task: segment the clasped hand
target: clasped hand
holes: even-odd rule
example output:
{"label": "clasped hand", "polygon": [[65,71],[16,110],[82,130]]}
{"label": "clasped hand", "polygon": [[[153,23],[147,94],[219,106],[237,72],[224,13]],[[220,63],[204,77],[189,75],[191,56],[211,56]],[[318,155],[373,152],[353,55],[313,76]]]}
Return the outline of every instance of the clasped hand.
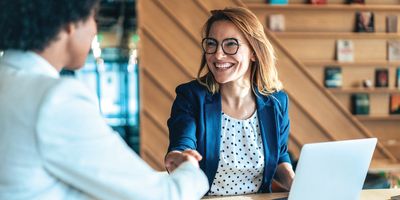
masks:
{"label": "clasped hand", "polygon": [[168,172],[170,173],[174,171],[180,165],[185,162],[188,161],[192,164],[198,167],[199,167],[199,162],[202,158],[202,156],[195,150],[190,150],[190,149],[182,152],[180,151],[172,151],[168,153],[165,159],[165,165]]}

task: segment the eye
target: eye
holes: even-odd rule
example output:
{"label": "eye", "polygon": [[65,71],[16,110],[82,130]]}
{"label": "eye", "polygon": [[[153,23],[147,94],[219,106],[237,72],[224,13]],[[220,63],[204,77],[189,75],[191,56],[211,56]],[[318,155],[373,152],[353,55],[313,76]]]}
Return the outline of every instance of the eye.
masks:
{"label": "eye", "polygon": [[230,47],[228,46],[235,46],[239,45],[235,42],[227,42],[226,45],[226,46]]}
{"label": "eye", "polygon": [[232,39],[228,39],[230,40],[225,40],[224,42],[224,46],[229,47],[234,47],[238,46],[238,45],[237,41],[236,41]]}
{"label": "eye", "polygon": [[216,46],[217,45],[216,42],[210,39],[211,40],[206,40],[205,43],[205,45],[210,46]]}

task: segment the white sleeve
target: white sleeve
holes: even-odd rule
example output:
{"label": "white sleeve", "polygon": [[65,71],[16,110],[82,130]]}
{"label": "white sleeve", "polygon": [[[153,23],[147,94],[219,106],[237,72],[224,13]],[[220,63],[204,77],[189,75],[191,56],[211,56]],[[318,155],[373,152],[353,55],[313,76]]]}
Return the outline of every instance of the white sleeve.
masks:
{"label": "white sleeve", "polygon": [[199,199],[208,191],[208,180],[202,171],[190,163],[184,163],[170,175],[164,175],[158,173],[149,166],[135,153],[128,147],[118,134],[108,127],[98,110],[95,98],[85,86],[74,80],[62,80],[49,91],[40,108],[37,127],[38,144],[45,168],[54,176],[69,185],[83,192],[100,199],[154,199],[158,200],[167,199],[181,200]]}

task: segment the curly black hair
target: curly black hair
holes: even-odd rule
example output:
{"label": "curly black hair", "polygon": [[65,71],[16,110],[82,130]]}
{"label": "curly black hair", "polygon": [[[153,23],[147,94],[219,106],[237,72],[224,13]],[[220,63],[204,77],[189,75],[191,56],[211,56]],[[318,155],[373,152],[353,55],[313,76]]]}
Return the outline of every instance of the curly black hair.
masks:
{"label": "curly black hair", "polygon": [[99,0],[0,0],[0,49],[3,50],[11,49],[43,51],[51,42],[57,40],[57,36],[63,27],[70,23],[75,23],[86,20],[97,8]]}

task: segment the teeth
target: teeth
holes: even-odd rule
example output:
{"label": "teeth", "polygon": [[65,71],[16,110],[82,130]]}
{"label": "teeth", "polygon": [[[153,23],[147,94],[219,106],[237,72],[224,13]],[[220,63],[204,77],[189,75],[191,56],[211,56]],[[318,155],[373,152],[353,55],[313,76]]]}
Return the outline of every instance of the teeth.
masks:
{"label": "teeth", "polygon": [[232,66],[232,64],[230,63],[215,63],[215,66],[218,68],[228,68]]}

